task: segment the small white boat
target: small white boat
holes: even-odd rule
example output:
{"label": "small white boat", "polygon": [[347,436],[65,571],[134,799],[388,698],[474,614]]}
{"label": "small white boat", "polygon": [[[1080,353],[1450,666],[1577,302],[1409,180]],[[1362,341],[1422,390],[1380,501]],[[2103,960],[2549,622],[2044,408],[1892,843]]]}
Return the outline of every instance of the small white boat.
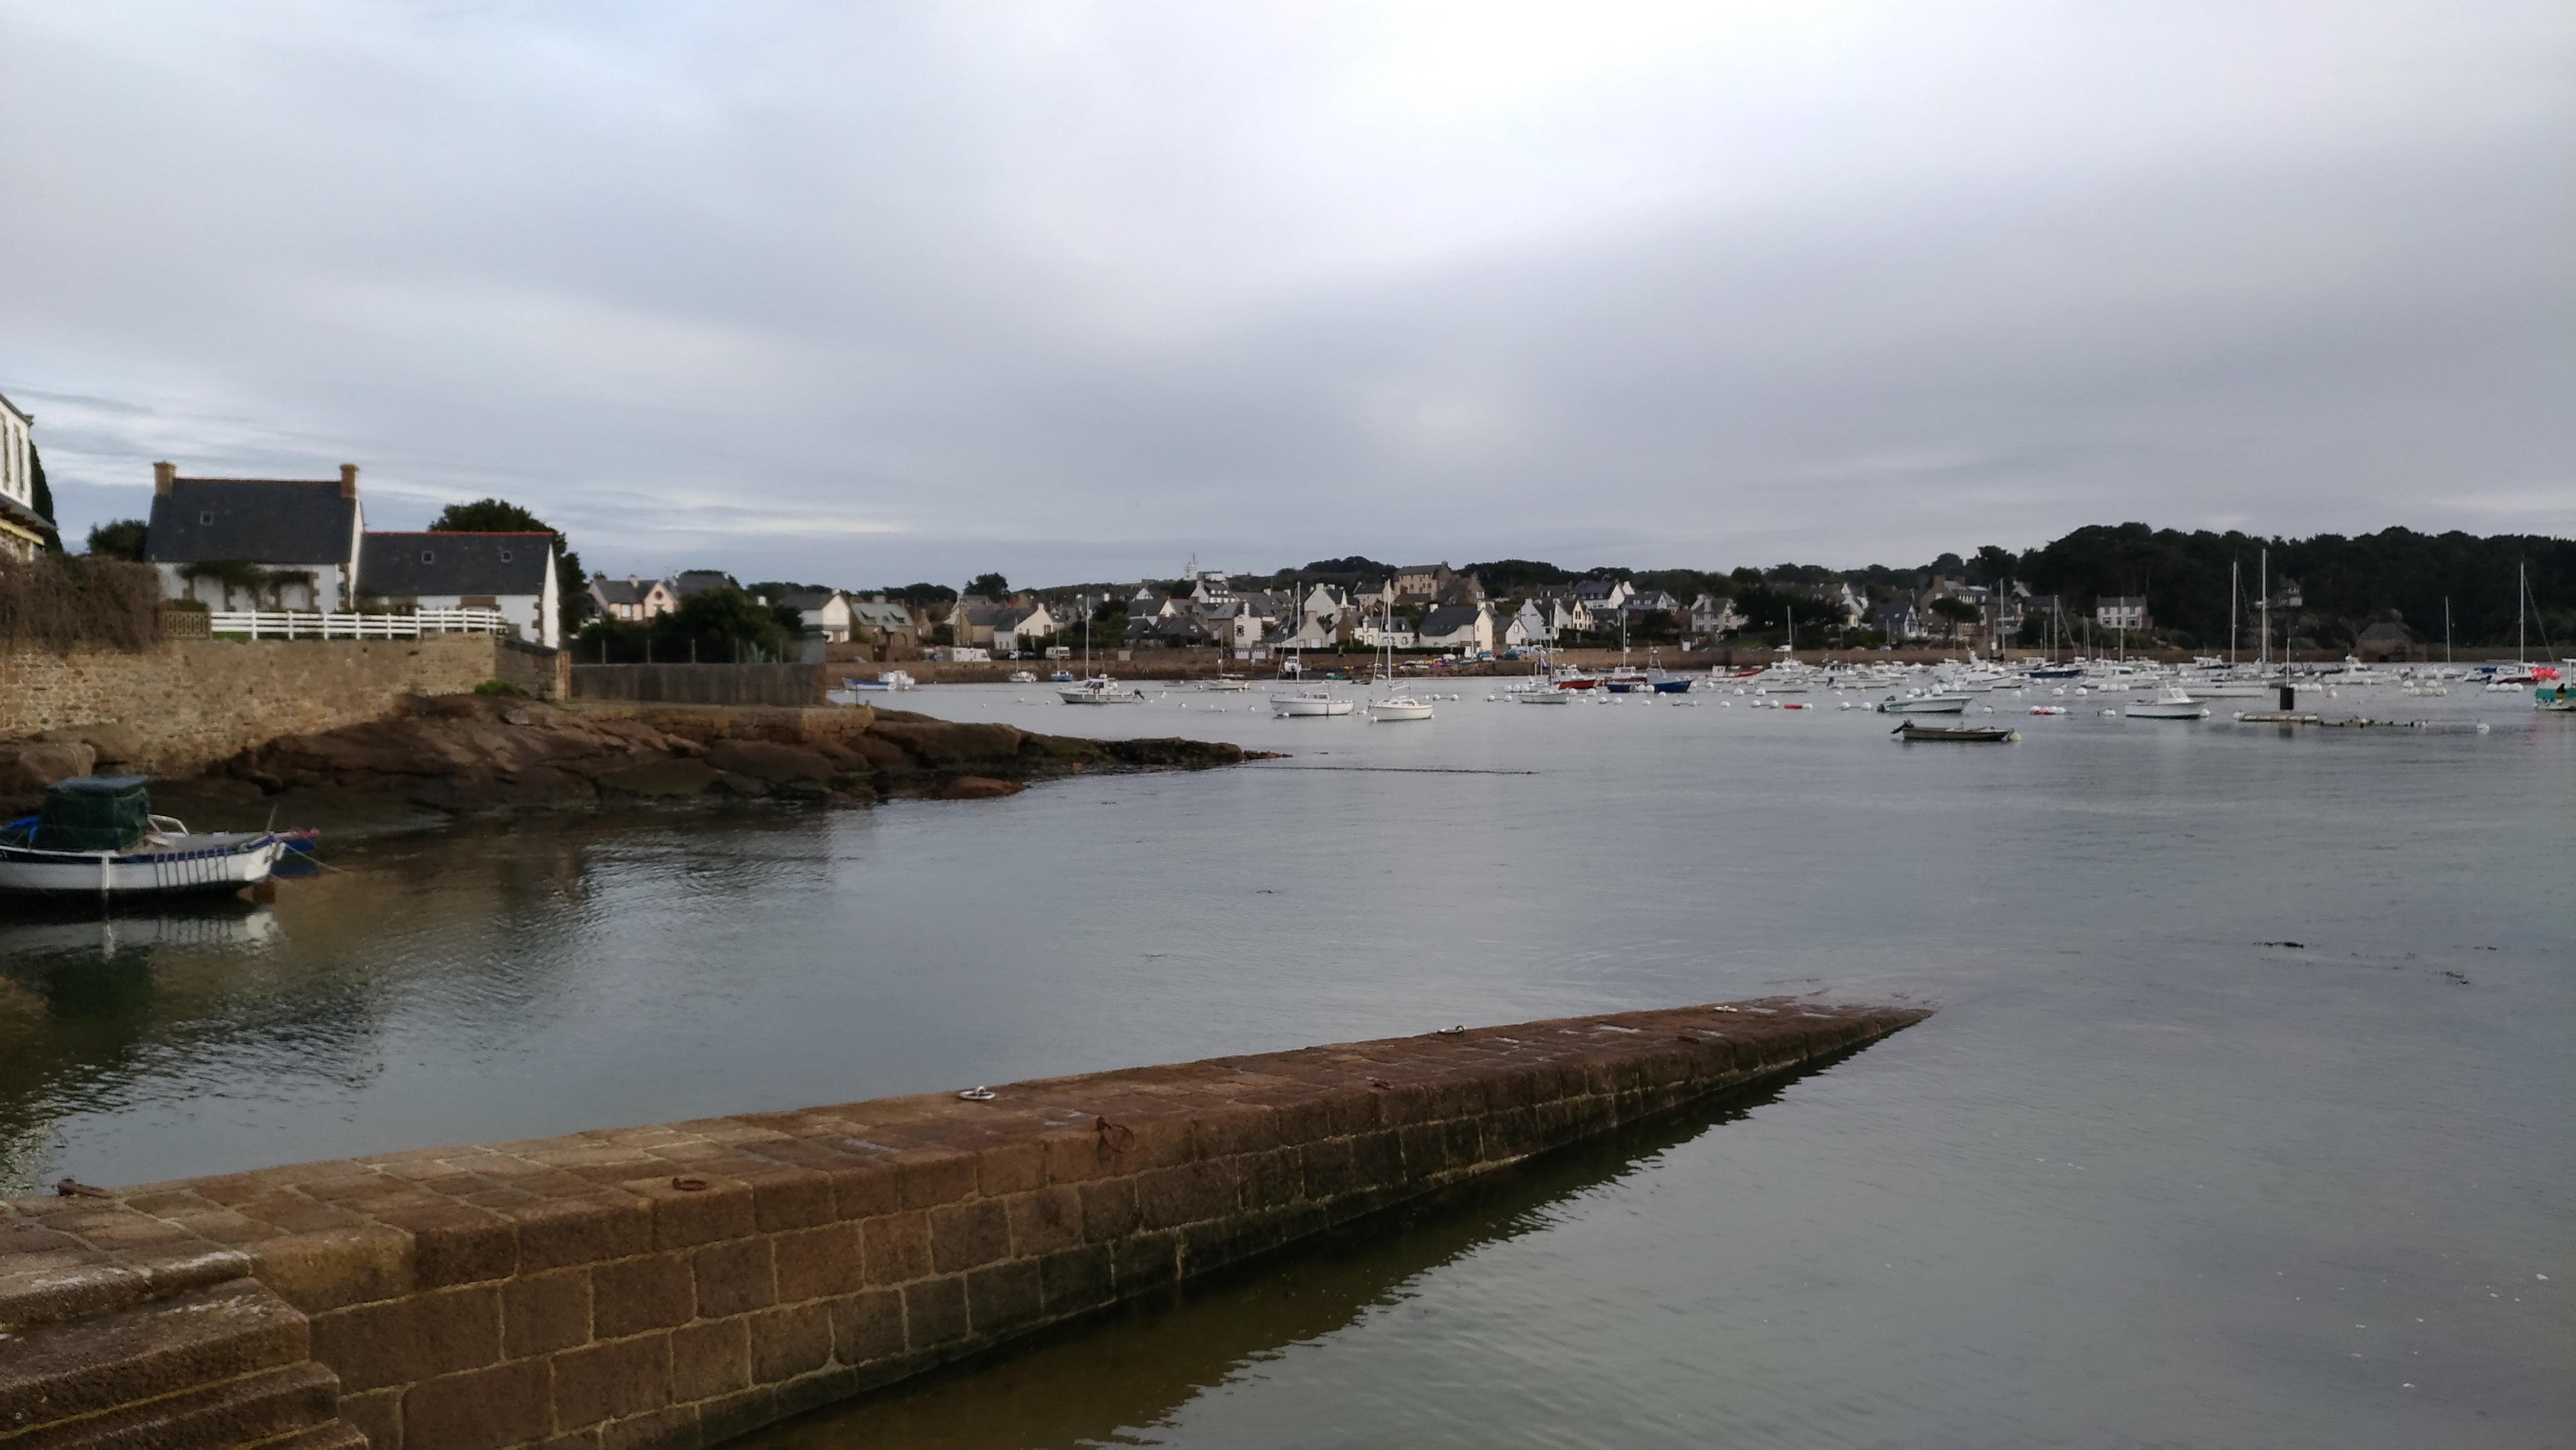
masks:
{"label": "small white boat", "polygon": [[41,815],[0,827],[0,892],[73,896],[138,897],[233,891],[268,880],[289,843],[275,832],[191,833],[181,821],[151,814],[143,777],[90,775],[59,782],[47,791]]}
{"label": "small white boat", "polygon": [[1366,708],[1371,721],[1410,721],[1431,719],[1434,715],[1434,705],[1406,694],[1397,694],[1386,699],[1369,702]]}
{"label": "small white boat", "polygon": [[1078,705],[1140,704],[1145,698],[1143,690],[1125,686],[1105,676],[1095,676],[1056,691],[1064,703]]}
{"label": "small white boat", "polygon": [[851,705],[870,694],[897,691],[908,691],[917,688],[917,681],[906,672],[899,670],[884,670],[874,679],[844,677],[840,688],[825,692],[825,700],[835,705]]}
{"label": "small white boat", "polygon": [[1225,675],[1221,673],[1211,678],[1197,682],[1196,688],[1203,691],[1236,693],[1247,692],[1253,687],[1253,681],[1246,677]]}
{"label": "small white boat", "polygon": [[1873,707],[1876,712],[1901,715],[1963,715],[1968,702],[1965,697],[1953,695],[1931,695],[1927,696],[1903,697],[1890,696]]}
{"label": "small white boat", "polygon": [[1013,671],[1007,678],[1007,682],[1015,684],[1029,684],[1038,682],[1038,676],[1033,672],[1025,670]]}
{"label": "small white boat", "polygon": [[1552,683],[1540,683],[1535,685],[1510,690],[1506,692],[1508,698],[1518,703],[1550,705],[1570,704],[1576,697],[1574,692],[1560,688]]}
{"label": "small white boat", "polygon": [[2129,704],[2125,711],[2126,717],[2154,719],[2201,719],[2209,717],[2210,709],[2196,701],[2181,685],[2168,685],[2154,701]]}
{"label": "small white boat", "polygon": [[1275,714],[1284,718],[1338,717],[1351,715],[1356,707],[1351,700],[1336,697],[1318,688],[1293,691],[1272,696],[1270,702]]}

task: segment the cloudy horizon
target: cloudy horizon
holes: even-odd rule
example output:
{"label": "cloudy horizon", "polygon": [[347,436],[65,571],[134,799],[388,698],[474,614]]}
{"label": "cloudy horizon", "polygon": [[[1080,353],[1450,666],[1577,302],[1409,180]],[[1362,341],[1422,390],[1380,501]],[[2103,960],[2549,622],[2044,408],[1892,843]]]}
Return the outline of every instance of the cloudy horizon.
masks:
{"label": "cloudy horizon", "polygon": [[15,140],[0,231],[13,264],[0,389],[33,414],[66,537],[148,509],[153,460],[193,475],[313,476],[361,464],[371,527],[420,528],[444,503],[496,494],[535,509],[610,574],[701,567],[860,586],[1001,571],[1023,581],[1171,577],[1184,560],[1262,572],[1320,557],[1548,559],[1571,566],[1898,565],[2120,521],[2298,535],[2383,528],[2576,534],[2576,313],[2565,270],[2576,234],[2576,12],[2541,4],[1301,6],[639,7],[1,4],[0,109]]}

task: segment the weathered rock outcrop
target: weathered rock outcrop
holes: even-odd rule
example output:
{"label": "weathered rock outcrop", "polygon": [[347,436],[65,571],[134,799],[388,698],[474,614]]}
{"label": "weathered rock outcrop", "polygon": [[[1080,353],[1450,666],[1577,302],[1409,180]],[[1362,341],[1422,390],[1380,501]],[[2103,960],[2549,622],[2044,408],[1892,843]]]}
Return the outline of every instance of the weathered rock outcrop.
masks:
{"label": "weathered rock outcrop", "polygon": [[1097,741],[1034,734],[1003,724],[955,722],[868,708],[794,710],[642,705],[561,707],[500,696],[415,697],[404,712],[365,724],[269,741],[214,767],[215,784],[269,796],[327,792],[393,799],[448,814],[632,802],[692,803],[760,798],[860,805],[893,795],[979,800],[1014,793],[1030,780],[1096,769],[1201,768],[1243,760],[1236,746],[1189,740]]}

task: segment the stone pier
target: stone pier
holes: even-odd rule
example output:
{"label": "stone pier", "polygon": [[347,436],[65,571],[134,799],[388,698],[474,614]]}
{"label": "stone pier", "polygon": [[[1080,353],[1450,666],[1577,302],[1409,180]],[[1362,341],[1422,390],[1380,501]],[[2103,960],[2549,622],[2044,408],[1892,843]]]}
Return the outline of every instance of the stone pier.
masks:
{"label": "stone pier", "polygon": [[1540,1152],[1860,1047],[1928,1015],[1923,1009],[1829,1007],[1783,999],[1575,1018],[1001,1085],[986,1099],[938,1094],[482,1146],[440,1148],[12,1202],[0,1207],[0,1450],[90,1447],[468,1450],[516,1446],[704,1446],[1291,1243]]}

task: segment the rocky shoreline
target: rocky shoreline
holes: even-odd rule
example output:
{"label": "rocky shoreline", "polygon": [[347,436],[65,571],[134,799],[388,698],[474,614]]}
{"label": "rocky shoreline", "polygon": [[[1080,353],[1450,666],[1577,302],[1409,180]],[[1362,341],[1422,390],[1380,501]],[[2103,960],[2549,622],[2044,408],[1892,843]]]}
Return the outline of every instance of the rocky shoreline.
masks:
{"label": "rocky shoreline", "polygon": [[[756,801],[849,807],[896,798],[978,799],[1012,795],[1033,781],[1097,771],[1206,768],[1241,762],[1248,754],[1234,745],[1182,739],[1103,741],[1037,734],[999,723],[959,722],[869,707],[799,709],[634,705],[556,705],[521,698],[455,695],[412,698],[396,715],[327,732],[280,737],[219,763],[200,776],[153,782],[156,808],[210,828],[257,823],[266,816],[297,825],[397,827],[519,812],[589,810],[627,806],[697,807]],[[19,747],[12,803],[31,805],[29,772],[79,774],[115,766],[115,725]]]}

